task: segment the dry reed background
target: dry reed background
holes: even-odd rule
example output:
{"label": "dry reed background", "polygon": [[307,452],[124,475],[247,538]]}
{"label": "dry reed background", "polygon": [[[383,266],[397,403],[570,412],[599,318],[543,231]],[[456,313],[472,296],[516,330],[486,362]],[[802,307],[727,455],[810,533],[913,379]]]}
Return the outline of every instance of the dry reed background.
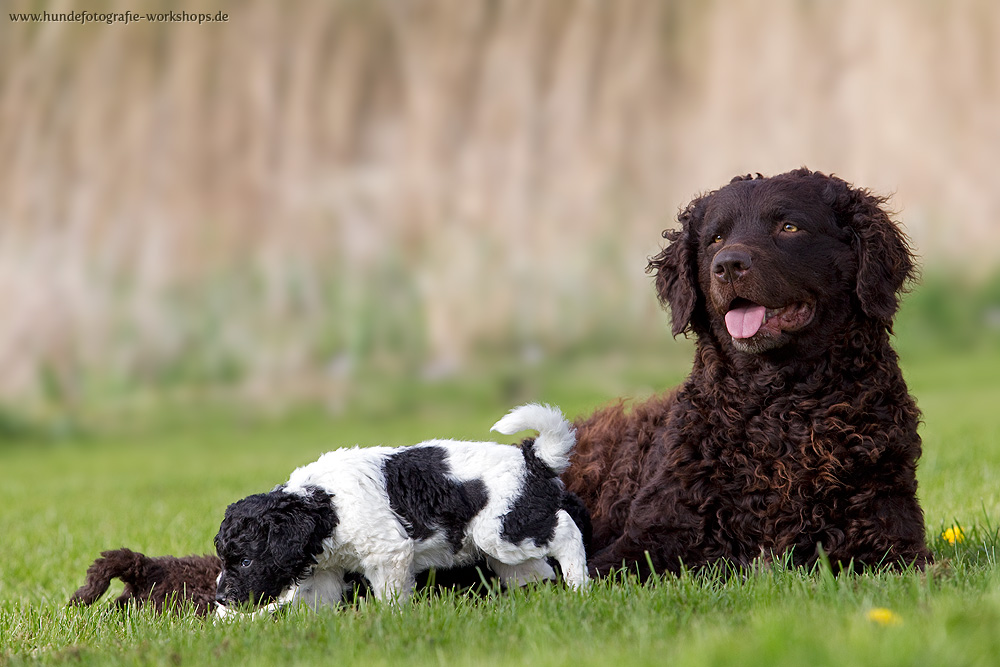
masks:
{"label": "dry reed background", "polygon": [[680,204],[738,173],[783,171],[804,164],[896,196],[892,199],[927,265],[960,264],[974,274],[990,273],[1000,258],[1000,189],[995,168],[1000,142],[1000,10],[992,0],[699,1],[694,0],[225,2],[175,3],[174,9],[228,12],[227,24],[123,25],[13,22],[8,12],[133,9],[132,2],[4,1],[0,41],[0,399],[22,401],[44,396],[65,401],[96,386],[224,379],[264,390],[311,377],[322,387],[365,363],[400,362],[403,369],[442,373],[460,368],[485,347],[567,346],[607,333],[632,340],[666,329],[642,269]]}

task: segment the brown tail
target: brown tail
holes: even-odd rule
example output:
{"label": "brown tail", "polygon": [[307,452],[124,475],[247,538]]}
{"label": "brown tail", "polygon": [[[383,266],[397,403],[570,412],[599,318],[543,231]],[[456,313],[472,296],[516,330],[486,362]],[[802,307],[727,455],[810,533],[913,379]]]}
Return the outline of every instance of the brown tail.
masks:
{"label": "brown tail", "polygon": [[73,594],[68,604],[73,605],[90,605],[102,596],[108,589],[111,579],[118,578],[124,582],[133,584],[147,557],[140,553],[134,552],[126,548],[101,552],[101,556],[88,568],[86,576],[86,583]]}

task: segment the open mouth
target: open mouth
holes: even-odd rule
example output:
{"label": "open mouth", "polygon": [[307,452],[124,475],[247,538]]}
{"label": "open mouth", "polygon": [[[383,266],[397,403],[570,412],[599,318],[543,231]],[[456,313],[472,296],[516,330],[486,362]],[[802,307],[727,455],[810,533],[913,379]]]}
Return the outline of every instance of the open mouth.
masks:
{"label": "open mouth", "polygon": [[783,332],[795,332],[810,323],[815,313],[814,305],[809,302],[800,302],[777,308],[770,308],[739,298],[732,302],[725,316],[726,328],[734,340],[748,339],[761,334],[777,335]]}

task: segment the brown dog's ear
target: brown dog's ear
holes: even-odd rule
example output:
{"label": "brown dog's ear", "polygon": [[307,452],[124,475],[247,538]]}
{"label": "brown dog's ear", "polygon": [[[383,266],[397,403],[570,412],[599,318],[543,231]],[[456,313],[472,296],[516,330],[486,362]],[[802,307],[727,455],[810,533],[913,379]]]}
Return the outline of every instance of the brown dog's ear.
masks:
{"label": "brown dog's ear", "polygon": [[698,296],[696,289],[696,260],[692,240],[697,238],[696,226],[700,223],[702,212],[702,197],[690,203],[686,209],[679,214],[678,220],[682,225],[681,230],[665,230],[662,236],[670,242],[659,254],[649,259],[645,272],[650,273],[655,272],[655,288],[661,305],[669,306],[671,314],[672,334],[676,336],[688,330],[696,305]]}
{"label": "brown dog's ear", "polygon": [[890,325],[899,305],[898,294],[905,289],[906,283],[915,277],[914,259],[906,237],[889,216],[884,207],[887,200],[863,189],[851,189],[848,194],[846,210],[844,216],[846,227],[853,235],[852,243],[854,247],[857,261],[856,294],[863,310],[868,316]]}

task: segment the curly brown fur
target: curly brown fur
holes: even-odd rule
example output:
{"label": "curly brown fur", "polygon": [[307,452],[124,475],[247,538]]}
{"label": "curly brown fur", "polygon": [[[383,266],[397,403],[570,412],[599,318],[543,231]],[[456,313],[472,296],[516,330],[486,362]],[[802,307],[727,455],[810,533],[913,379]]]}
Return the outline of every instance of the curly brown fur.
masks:
{"label": "curly brown fur", "polygon": [[925,565],[929,558],[914,476],[922,445],[917,432],[919,413],[903,379],[889,337],[899,295],[915,270],[906,239],[884,210],[884,199],[832,176],[802,169],[773,177],[739,177],[721,189],[696,198],[679,216],[681,229],[663,233],[671,243],[649,263],[660,301],[671,308],[673,335],[693,333],[697,345],[691,374],[680,388],[628,409],[622,404],[607,407],[577,423],[578,442],[570,469],[562,477],[588,507],[593,524],[591,572],[602,575],[625,565],[646,575],[650,561],[655,569],[677,572],[682,564],[693,569],[722,560],[741,566],[791,551],[794,564],[814,564],[821,546],[835,566]]}
{"label": "curly brown fur", "polygon": [[131,604],[139,607],[150,604],[160,613],[165,609],[181,610],[185,604],[193,604],[198,615],[206,615],[215,608],[216,580],[222,569],[221,560],[214,554],[199,556],[175,557],[171,556],[149,557],[125,548],[101,552],[101,556],[87,570],[86,583],[72,595],[69,604],[91,605],[106,592],[112,579],[119,578],[125,585],[124,592],[113,602],[119,609]]}

